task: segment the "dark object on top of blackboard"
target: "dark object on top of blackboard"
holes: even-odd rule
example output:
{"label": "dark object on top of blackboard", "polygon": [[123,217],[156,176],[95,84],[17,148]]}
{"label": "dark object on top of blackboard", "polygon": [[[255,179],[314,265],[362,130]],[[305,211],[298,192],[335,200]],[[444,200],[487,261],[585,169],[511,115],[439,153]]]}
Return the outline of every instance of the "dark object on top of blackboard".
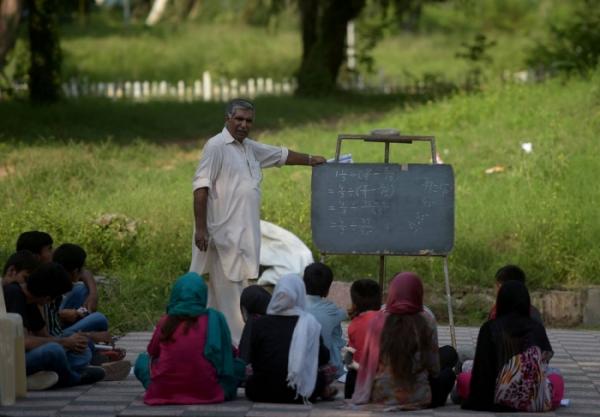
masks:
{"label": "dark object on top of blackboard", "polygon": [[443,164],[389,164],[373,163],[349,164],[329,163],[314,167],[312,171],[311,225],[314,243],[322,254],[418,255],[439,256],[447,255],[452,249],[454,241],[454,174],[451,166]]}

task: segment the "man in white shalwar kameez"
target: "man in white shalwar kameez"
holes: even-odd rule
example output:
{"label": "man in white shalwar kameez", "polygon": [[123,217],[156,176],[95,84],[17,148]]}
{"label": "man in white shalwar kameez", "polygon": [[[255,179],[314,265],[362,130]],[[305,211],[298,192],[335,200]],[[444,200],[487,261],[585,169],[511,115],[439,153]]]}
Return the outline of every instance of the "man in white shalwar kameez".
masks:
{"label": "man in white shalwar kameez", "polygon": [[233,343],[238,345],[244,325],[239,304],[240,296],[249,279],[258,278],[260,247],[260,213],[262,168],[286,165],[317,165],[325,162],[324,157],[298,153],[284,148],[259,143],[247,137],[254,120],[254,107],[248,100],[234,99],[227,104],[224,130],[206,142],[193,182],[195,229],[190,270],[202,274],[208,273],[208,306],[218,309],[225,315],[230,329]]}

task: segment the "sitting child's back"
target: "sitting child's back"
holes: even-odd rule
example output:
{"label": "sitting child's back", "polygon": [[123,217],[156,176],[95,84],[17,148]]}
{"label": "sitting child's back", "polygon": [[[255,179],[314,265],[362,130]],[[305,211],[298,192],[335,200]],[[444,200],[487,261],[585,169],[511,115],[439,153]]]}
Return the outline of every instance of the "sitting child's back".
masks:
{"label": "sitting child's back", "polygon": [[346,345],[341,326],[341,322],[347,319],[347,313],[332,302],[326,299],[333,280],[333,273],[329,267],[321,263],[313,263],[305,268],[303,279],[306,287],[307,299],[306,311],[312,314],[321,325],[321,334],[325,347],[330,351],[330,359],[329,363],[335,368],[334,373],[337,378],[345,373],[340,350]]}
{"label": "sitting child's back", "polygon": [[[204,355],[208,325],[208,315],[187,319],[178,325],[171,320],[168,315],[162,317],[158,324],[147,349],[150,356],[158,359],[152,367],[152,382],[149,386],[144,398],[145,403],[150,405],[169,404],[194,404],[224,402],[224,393],[218,383],[216,368],[208,361]],[[172,328],[175,324],[177,327],[169,338],[164,337],[163,329]]]}
{"label": "sitting child's back", "polygon": [[135,365],[135,375],[147,390],[144,397],[144,402],[150,405],[173,404],[192,404],[215,403],[236,398],[238,384],[243,376],[243,368],[233,356],[230,333],[225,318],[221,312],[206,307],[208,289],[202,277],[192,271],[178,278],[173,287],[166,314],[158,323],[146,352],[140,354]]}

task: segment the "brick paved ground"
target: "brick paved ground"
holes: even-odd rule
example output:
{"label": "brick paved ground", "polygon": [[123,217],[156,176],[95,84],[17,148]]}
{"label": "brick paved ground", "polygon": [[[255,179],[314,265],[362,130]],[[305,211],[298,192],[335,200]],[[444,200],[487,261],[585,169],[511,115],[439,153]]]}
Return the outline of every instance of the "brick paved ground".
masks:
{"label": "brick paved ground", "polygon": [[[0,416],[23,417],[33,416],[140,417],[156,416],[213,417],[349,417],[381,416],[390,414],[356,410],[341,409],[343,400],[315,404],[311,406],[253,403],[244,399],[243,392],[239,391],[237,400],[219,405],[149,407],[144,405],[141,399],[143,391],[141,385],[131,376],[121,382],[102,382],[89,386],[29,393],[26,399],[21,399],[13,406],[0,408]],[[549,334],[555,354],[551,365],[562,370],[566,383],[566,398],[571,399],[571,405],[545,415],[583,416],[600,415],[600,331],[549,330]],[[480,413],[463,411],[457,406],[450,405],[437,409],[403,413],[403,415],[414,415],[429,417],[491,416],[491,413]],[[138,354],[145,350],[150,333],[130,333],[121,339],[119,344],[127,349],[129,360],[134,361]],[[474,346],[477,334],[477,328],[457,328],[457,342],[459,347]],[[448,327],[440,326],[440,344],[448,344],[450,340]]]}

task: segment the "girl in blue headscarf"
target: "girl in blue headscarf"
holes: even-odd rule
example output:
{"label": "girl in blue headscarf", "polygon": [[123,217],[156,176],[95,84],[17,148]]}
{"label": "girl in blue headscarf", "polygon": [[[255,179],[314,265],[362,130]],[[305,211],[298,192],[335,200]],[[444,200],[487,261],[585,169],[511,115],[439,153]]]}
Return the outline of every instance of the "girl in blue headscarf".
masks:
{"label": "girl in blue headscarf", "polygon": [[234,359],[229,329],[222,313],[206,307],[207,301],[207,287],[202,277],[192,271],[178,278],[173,287],[166,315],[160,318],[146,352],[140,355],[135,366],[135,374],[147,390],[144,397],[144,402],[149,405],[172,404],[193,404],[216,403],[235,398],[238,384],[244,374],[244,364]]}

